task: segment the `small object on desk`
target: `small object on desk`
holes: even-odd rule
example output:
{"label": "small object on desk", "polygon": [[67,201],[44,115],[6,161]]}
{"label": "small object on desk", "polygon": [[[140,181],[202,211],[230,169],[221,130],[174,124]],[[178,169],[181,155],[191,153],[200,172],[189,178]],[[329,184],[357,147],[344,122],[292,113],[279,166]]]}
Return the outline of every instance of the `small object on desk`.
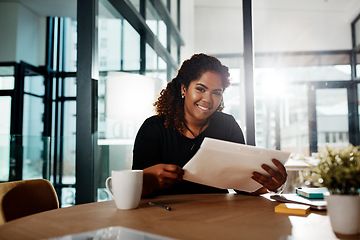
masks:
{"label": "small object on desk", "polygon": [[306,215],[310,210],[310,206],[305,205],[301,204],[293,203],[282,203],[276,206],[275,207],[275,212],[278,213],[284,213],[300,215]]}
{"label": "small object on desk", "polygon": [[159,207],[165,209],[169,211],[171,211],[171,207],[159,204],[153,202],[149,202],[149,205]]}
{"label": "small object on desk", "polygon": [[270,196],[270,198],[279,202],[286,203],[294,203],[303,204],[307,205],[311,207],[311,209],[318,210],[326,210],[327,203],[325,200],[321,199],[310,199],[303,197],[300,196],[294,193],[295,194],[288,194],[274,195]]}
{"label": "small object on desk", "polygon": [[319,187],[321,188],[296,188],[296,194],[300,196],[305,197],[309,199],[324,199],[324,194],[329,194],[329,193],[328,189],[324,187]]}

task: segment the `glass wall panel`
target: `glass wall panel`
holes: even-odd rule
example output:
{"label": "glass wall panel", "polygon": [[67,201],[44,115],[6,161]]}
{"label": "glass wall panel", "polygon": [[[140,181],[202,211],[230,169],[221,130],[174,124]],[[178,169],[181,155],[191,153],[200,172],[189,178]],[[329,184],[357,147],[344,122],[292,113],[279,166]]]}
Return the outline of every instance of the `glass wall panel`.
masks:
{"label": "glass wall panel", "polygon": [[[261,32],[262,37],[254,38],[255,64],[254,77],[256,120],[256,137],[257,145],[268,148],[278,148],[282,150],[309,156],[311,151],[318,151],[326,145],[335,146],[341,146],[349,143],[349,115],[348,110],[347,81],[353,80],[350,64],[351,48],[351,42],[350,19],[347,23],[342,21],[347,14],[338,9],[328,9],[324,11],[308,11],[307,7],[294,3],[288,4],[285,8],[270,0],[268,4],[273,4],[274,8],[264,8],[254,7],[254,32]],[[360,43],[358,22],[355,26],[356,36],[356,46]],[[324,9],[331,6],[322,3]],[[266,32],[262,31],[263,26],[266,26]],[[333,27],[327,29],[326,24]],[[294,11],[288,11],[290,6]],[[360,60],[357,55],[357,65]],[[298,29],[302,29],[300,36]],[[315,22],[324,24],[312,24]]]}
{"label": "glass wall panel", "polygon": [[0,76],[14,76],[15,72],[15,67],[13,66],[0,66]]}
{"label": "glass wall panel", "polygon": [[64,104],[64,122],[63,126],[62,149],[62,157],[63,163],[62,184],[75,184],[75,168],[76,150],[75,152],[76,146],[76,106],[76,101],[66,101]]}
{"label": "glass wall panel", "polygon": [[10,153],[10,130],[11,108],[11,97],[9,96],[0,96],[0,110],[1,114],[0,121],[0,181],[8,181],[9,177],[9,173]]}
{"label": "glass wall panel", "polygon": [[147,5],[146,14],[146,22],[149,27],[152,31],[158,38],[158,39],[166,49],[167,45],[167,31],[166,24],[162,20],[154,8],[151,2],[152,1],[147,0],[147,2],[146,7]]}
{"label": "glass wall panel", "polygon": [[63,71],[70,72],[76,72],[77,68],[77,21],[69,18],[64,18],[64,50],[63,54],[64,60]]}
{"label": "glass wall panel", "polygon": [[225,108],[224,108],[223,112],[233,115],[243,131],[244,135],[246,135],[246,115],[245,111],[246,109],[245,105],[244,82],[244,78],[242,69],[244,68],[242,56],[235,56],[233,57],[217,57],[223,64],[229,68],[230,77],[230,81],[231,85],[226,89],[223,96]]}
{"label": "glass wall panel", "polygon": [[24,90],[26,93],[30,93],[38,95],[43,95],[45,94],[44,77],[42,76],[26,76],[24,80]]}
{"label": "glass wall panel", "polygon": [[178,26],[178,9],[177,0],[170,0],[171,7],[170,12],[171,17],[176,26]]}
{"label": "glass wall panel", "polygon": [[146,45],[146,66],[147,74],[151,74],[149,73],[157,71],[158,67],[158,57],[155,51],[147,44]]}
{"label": "glass wall panel", "polygon": [[62,207],[67,207],[75,205],[75,188],[63,187],[61,190],[61,199]]}
{"label": "glass wall panel", "polygon": [[10,134],[10,125],[11,107],[11,97],[9,96],[0,96],[0,110],[1,114],[0,121],[0,134]]}
{"label": "glass wall panel", "polygon": [[319,150],[326,146],[335,147],[343,147],[349,144],[348,112],[347,91],[344,87],[343,89],[320,89],[316,90],[316,109],[317,125],[318,147]]}
{"label": "glass wall panel", "polygon": [[124,20],[118,19],[105,18],[101,18],[99,21],[99,29],[98,34],[99,44],[98,48],[99,58],[99,70],[102,71],[121,70],[121,54],[122,56],[121,42],[122,24]]}
{"label": "glass wall panel", "polygon": [[147,44],[146,45],[146,71],[145,75],[154,78],[158,78],[163,80],[168,81],[166,73],[167,66],[165,61],[157,55],[155,51]]}
{"label": "glass wall panel", "polygon": [[24,96],[24,101],[23,122],[23,135],[26,136],[42,136],[43,131],[44,127],[43,117],[44,111],[44,107],[43,98],[34,96],[26,94]]}
{"label": "glass wall panel", "polygon": [[123,25],[124,31],[123,42],[123,46],[127,46],[123,48],[123,70],[134,71],[139,71],[140,69],[140,36],[132,26],[126,21],[124,21],[124,27]]}
{"label": "glass wall panel", "polygon": [[159,73],[157,77],[158,78],[166,81],[167,79],[168,81],[166,74],[167,65],[165,61],[160,57],[158,57],[158,71]]}
{"label": "glass wall panel", "polygon": [[[154,8],[151,1],[146,0],[146,15],[146,26],[139,26],[136,31],[128,21],[137,24],[137,19],[125,19],[109,4],[104,4],[100,12],[99,31],[99,52],[100,76],[98,88],[98,151],[101,158],[99,174],[99,186],[103,185],[111,170],[128,169],[132,167],[132,151],[134,139],[139,128],[145,119],[154,114],[153,104],[161,90],[166,86],[167,78],[167,67],[172,65],[158,55],[162,49],[153,49],[150,45],[153,41],[151,32],[148,32],[149,27],[154,34],[163,46],[166,50],[167,44],[167,27]],[[98,188],[98,201],[109,199],[109,195],[103,187]],[[124,3],[133,5],[140,12],[141,0],[135,0]],[[173,58],[177,60],[177,45],[174,41]],[[141,70],[145,76],[141,75],[125,73],[129,72],[136,73],[140,72],[140,62],[146,66],[141,65]],[[171,69],[172,73],[176,75],[176,69]],[[145,56],[145,59],[140,59],[140,56]]]}
{"label": "glass wall panel", "polygon": [[[12,76],[0,76],[0,90],[9,90],[14,89],[14,77]],[[0,70],[1,72],[1,68]]]}
{"label": "glass wall panel", "polygon": [[10,158],[10,134],[2,134],[4,133],[0,134],[0,181],[7,181],[9,180],[9,176]]}
{"label": "glass wall panel", "polygon": [[47,178],[49,177],[50,157],[50,137],[35,136],[23,135],[22,138],[22,144],[21,148],[18,146],[22,151],[23,155],[23,179],[28,179]]}
{"label": "glass wall panel", "polygon": [[[101,77],[99,85],[103,85],[99,89],[99,98],[102,98],[101,102],[103,106],[99,107],[99,131],[102,131],[98,141],[99,149],[99,154],[101,157],[100,178],[100,182],[103,186],[106,177],[110,175],[111,170],[131,169],[132,163],[132,152],[134,140],[138,130],[146,118],[154,115],[154,109],[153,104],[157,97],[161,89],[165,87],[167,81],[135,74],[131,74],[122,72],[109,72],[108,74]],[[99,189],[99,200],[108,200],[108,195],[104,193],[103,189]]]}
{"label": "glass wall panel", "polygon": [[[256,135],[257,145],[262,147],[275,149],[280,144],[281,150],[300,153],[308,155],[309,151],[308,104],[315,104],[315,102],[308,102],[308,83],[315,81],[322,81],[351,80],[350,65],[337,65],[333,66],[323,66],[268,68],[256,68],[254,73],[256,108]],[[280,137],[280,142],[276,142],[276,124],[278,124]],[[347,114],[342,117],[348,117]]]}
{"label": "glass wall panel", "polygon": [[240,69],[232,68],[229,69],[230,74],[230,78],[231,84],[225,91],[223,96],[224,100],[225,109],[222,111],[233,115],[240,125],[244,127],[245,123],[240,121],[241,117],[241,103],[243,102],[240,93]]}
{"label": "glass wall panel", "polygon": [[131,3],[135,9],[139,12],[140,12],[140,0],[129,0],[130,3],[131,1]]}
{"label": "glass wall panel", "polygon": [[76,95],[77,87],[76,83],[76,79],[75,77],[73,78],[69,77],[64,79],[65,83],[64,90],[64,96],[69,97],[75,97]]}
{"label": "glass wall panel", "polygon": [[75,140],[75,136],[67,136],[61,138],[62,144],[62,166],[60,166],[62,169],[62,184],[75,184],[75,159],[76,155],[75,150],[76,145]]}
{"label": "glass wall panel", "polygon": [[173,59],[175,59],[176,62],[178,59],[178,48],[177,44],[174,39],[175,38],[170,38],[170,44],[171,42],[170,49],[170,53]]}

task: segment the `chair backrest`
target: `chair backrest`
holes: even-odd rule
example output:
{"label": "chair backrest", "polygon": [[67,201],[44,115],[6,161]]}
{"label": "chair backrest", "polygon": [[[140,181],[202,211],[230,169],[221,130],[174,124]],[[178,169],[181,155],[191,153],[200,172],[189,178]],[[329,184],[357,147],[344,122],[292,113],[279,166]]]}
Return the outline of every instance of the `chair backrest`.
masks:
{"label": "chair backrest", "polygon": [[35,179],[31,180],[26,180],[0,183],[0,225],[8,221],[12,220],[29,215],[45,211],[59,208],[59,204],[57,195],[53,186],[48,180],[42,179]]}

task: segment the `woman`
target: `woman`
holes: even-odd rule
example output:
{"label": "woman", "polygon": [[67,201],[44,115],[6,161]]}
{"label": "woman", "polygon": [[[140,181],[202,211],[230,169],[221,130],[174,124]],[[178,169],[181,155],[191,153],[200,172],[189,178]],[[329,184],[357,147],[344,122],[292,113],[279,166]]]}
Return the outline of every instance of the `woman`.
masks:
{"label": "woman", "polygon": [[[223,101],[223,92],[230,85],[228,68],[222,65],[218,59],[204,54],[196,54],[183,63],[178,72],[177,76],[168,83],[166,89],[162,90],[158,99],[154,105],[158,114],[145,120],[136,137],[133,153],[133,169],[143,169],[144,175],[143,196],[154,194],[214,193],[226,193],[227,189],[220,189],[182,180],[184,172],[182,168],[192,157],[199,148],[204,138],[207,137],[245,144],[243,133],[234,118],[230,115],[221,112],[224,106]],[[274,170],[264,163],[262,167],[272,176],[268,177],[254,171],[252,178],[264,186],[252,194],[256,195],[276,190],[284,184],[287,176],[284,166],[278,161],[274,159],[274,163],[278,169]]]}

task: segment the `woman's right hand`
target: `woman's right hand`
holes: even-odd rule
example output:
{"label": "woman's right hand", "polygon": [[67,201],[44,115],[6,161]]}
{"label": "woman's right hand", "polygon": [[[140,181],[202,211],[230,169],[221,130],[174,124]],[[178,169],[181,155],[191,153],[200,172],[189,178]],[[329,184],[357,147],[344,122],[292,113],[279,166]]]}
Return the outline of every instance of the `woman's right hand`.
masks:
{"label": "woman's right hand", "polygon": [[154,189],[162,189],[167,188],[183,179],[184,171],[184,170],[176,165],[166,164],[158,164],[144,169],[143,172],[144,176],[143,183],[143,195],[148,195],[152,193]]}

